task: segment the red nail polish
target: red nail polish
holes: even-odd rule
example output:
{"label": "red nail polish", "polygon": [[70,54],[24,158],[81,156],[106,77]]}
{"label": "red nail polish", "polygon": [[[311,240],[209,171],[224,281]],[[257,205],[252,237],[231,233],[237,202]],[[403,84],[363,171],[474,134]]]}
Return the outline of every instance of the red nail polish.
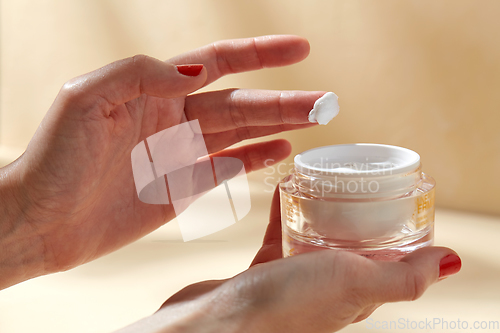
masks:
{"label": "red nail polish", "polygon": [[201,72],[203,68],[203,64],[191,64],[187,65],[178,65],[176,66],[177,70],[179,73],[187,76],[191,76],[193,77],[198,76]]}
{"label": "red nail polish", "polygon": [[458,256],[454,254],[450,254],[441,259],[439,266],[439,278],[442,278],[455,274],[460,271],[461,267],[461,260]]}

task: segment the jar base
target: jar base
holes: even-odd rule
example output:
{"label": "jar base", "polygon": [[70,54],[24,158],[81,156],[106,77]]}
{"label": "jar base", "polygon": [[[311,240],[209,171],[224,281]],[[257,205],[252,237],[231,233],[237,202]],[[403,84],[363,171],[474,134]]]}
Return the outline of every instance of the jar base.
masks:
{"label": "jar base", "polygon": [[[341,244],[323,239],[319,239],[308,237],[305,239],[297,239],[302,237],[288,227],[283,226],[283,257],[287,257],[309,252],[330,249],[346,251],[374,260],[389,261],[398,261],[408,254],[420,248],[433,245],[433,228],[429,228],[416,235],[408,241],[401,241],[396,244],[389,245],[385,243],[381,243],[378,245],[371,245],[370,247],[362,246],[365,244],[358,242],[344,242]],[[416,240],[415,236],[419,236]]]}

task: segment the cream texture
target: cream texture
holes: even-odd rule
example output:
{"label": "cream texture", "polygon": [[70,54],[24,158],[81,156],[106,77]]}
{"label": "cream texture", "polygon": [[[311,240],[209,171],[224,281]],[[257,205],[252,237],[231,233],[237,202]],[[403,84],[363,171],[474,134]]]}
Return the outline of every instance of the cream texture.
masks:
{"label": "cream texture", "polygon": [[311,123],[317,123],[323,125],[325,125],[335,117],[338,115],[339,111],[338,97],[335,93],[331,92],[326,92],[323,96],[316,100],[312,110],[310,112],[308,118]]}

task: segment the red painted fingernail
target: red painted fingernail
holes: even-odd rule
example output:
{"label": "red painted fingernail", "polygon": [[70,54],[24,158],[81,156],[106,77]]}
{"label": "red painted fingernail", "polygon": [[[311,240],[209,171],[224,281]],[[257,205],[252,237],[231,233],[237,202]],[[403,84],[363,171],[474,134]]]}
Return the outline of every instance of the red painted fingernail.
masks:
{"label": "red painted fingernail", "polygon": [[441,259],[439,266],[439,278],[442,278],[455,274],[460,271],[461,267],[461,260],[458,256],[454,254],[450,254]]}
{"label": "red painted fingernail", "polygon": [[203,64],[192,64],[188,65],[178,65],[176,66],[177,70],[179,73],[187,76],[191,76],[193,77],[198,76],[201,72],[203,68]]}

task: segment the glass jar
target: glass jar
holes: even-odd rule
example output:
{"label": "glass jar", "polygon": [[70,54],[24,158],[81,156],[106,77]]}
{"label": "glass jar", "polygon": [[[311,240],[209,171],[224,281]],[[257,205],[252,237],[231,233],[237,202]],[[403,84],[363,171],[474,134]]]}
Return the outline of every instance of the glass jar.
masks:
{"label": "glass jar", "polygon": [[309,150],[297,155],[294,160],[294,172],[279,183],[280,193],[283,242],[283,253],[285,257],[307,252],[325,249],[333,249],[350,251],[372,259],[395,261],[412,251],[433,244],[435,181],[421,171],[420,156],[415,152],[408,149],[394,146],[374,144],[349,144],[322,147]]}

